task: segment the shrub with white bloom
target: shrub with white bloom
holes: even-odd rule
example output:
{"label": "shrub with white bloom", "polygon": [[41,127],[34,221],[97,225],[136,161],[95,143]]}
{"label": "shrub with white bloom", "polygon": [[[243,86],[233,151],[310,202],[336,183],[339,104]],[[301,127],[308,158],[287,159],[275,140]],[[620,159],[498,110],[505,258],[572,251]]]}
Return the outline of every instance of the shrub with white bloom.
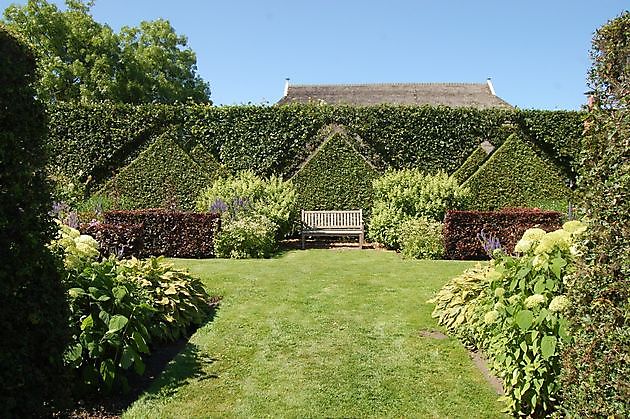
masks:
{"label": "shrub with white bloom", "polygon": [[500,287],[496,289],[495,289],[494,293],[495,297],[499,298],[503,297],[505,293],[505,289],[501,287]]}
{"label": "shrub with white bloom", "polygon": [[586,231],[587,227],[583,222],[576,220],[572,220],[563,224],[562,229],[573,235],[578,235]]}
{"label": "shrub with white bloom", "polygon": [[565,295],[561,295],[553,298],[549,305],[549,310],[552,312],[561,312],[567,309],[569,305],[569,300]]}
{"label": "shrub with white bloom", "polygon": [[489,325],[496,323],[499,318],[499,312],[496,310],[491,310],[484,315],[484,322]]}
{"label": "shrub with white bloom", "polygon": [[533,294],[525,299],[524,303],[527,308],[533,308],[544,303],[546,299],[542,294]]}
{"label": "shrub with white bloom", "polygon": [[546,233],[546,231],[540,228],[531,228],[527,230],[523,234],[522,238],[523,240],[532,241],[539,241]]}
{"label": "shrub with white bloom", "polygon": [[546,234],[541,238],[539,243],[534,250],[534,253],[538,255],[545,253],[549,253],[556,247],[562,250],[568,250],[572,243],[571,237],[570,233],[564,230],[557,230]]}

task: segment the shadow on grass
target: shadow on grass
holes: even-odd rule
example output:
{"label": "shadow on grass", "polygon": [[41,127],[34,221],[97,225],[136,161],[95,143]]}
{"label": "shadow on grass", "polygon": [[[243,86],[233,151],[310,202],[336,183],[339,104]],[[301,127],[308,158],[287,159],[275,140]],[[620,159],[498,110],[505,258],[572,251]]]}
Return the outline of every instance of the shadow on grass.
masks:
{"label": "shadow on grass", "polygon": [[[79,418],[117,418],[138,399],[144,394],[149,398],[172,394],[178,387],[192,380],[203,380],[218,377],[204,373],[204,366],[213,363],[214,359],[205,356],[195,344],[189,342],[189,338],[187,337],[168,343],[151,346],[151,355],[144,360],[146,366],[145,373],[141,376],[130,373],[128,379],[131,390],[127,394],[102,395],[79,400],[73,408],[54,415],[58,417]],[[198,329],[213,321],[219,306],[220,297],[215,297],[212,301],[206,317],[202,323],[191,328],[188,332],[188,336],[192,336]]]}
{"label": "shadow on grass", "polygon": [[[173,394],[179,386],[187,383],[191,380],[204,380],[219,377],[204,372],[204,367],[214,362],[216,360],[205,355],[194,343],[190,343],[188,339],[181,339],[174,344],[154,353],[147,362],[147,369],[142,378],[145,382],[138,386],[132,385],[135,396],[125,408],[129,406],[142,395],[149,399],[159,396],[161,397]],[[214,320],[219,304],[217,299],[211,306],[210,312],[204,322],[190,331],[190,337],[198,330]]]}

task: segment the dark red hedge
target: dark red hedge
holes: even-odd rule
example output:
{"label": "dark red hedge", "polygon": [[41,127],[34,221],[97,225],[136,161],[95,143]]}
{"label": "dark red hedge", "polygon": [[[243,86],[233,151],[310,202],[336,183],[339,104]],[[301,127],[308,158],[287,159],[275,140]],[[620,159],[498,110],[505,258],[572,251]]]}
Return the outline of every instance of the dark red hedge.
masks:
{"label": "dark red hedge", "polygon": [[446,259],[465,260],[476,260],[489,259],[477,235],[483,230],[486,235],[492,234],[497,237],[502,247],[506,252],[511,253],[524,232],[529,228],[538,227],[548,231],[556,230],[562,226],[562,213],[553,211],[544,211],[532,209],[510,209],[506,211],[447,211],[444,222],[444,235],[446,254]]}
{"label": "dark red hedge", "polygon": [[[141,245],[133,255],[139,257],[157,256],[162,255],[172,257],[203,258],[214,257],[214,237],[220,228],[220,215],[211,213],[204,213],[182,212],[159,209],[148,209],[144,210],[124,211],[109,211],[104,213],[104,224],[117,226],[121,228],[132,225],[136,227],[129,230],[138,232]],[[131,237],[125,234],[114,235],[114,229],[107,232],[109,236],[122,238],[123,242],[117,245],[132,243]],[[112,246],[114,243],[100,243],[103,247]]]}
{"label": "dark red hedge", "polygon": [[142,239],[143,229],[143,224],[116,224],[92,223],[81,225],[81,231],[95,238],[100,244],[102,254],[105,256],[114,255],[121,258],[127,258],[131,256],[140,256],[143,252],[143,243]]}

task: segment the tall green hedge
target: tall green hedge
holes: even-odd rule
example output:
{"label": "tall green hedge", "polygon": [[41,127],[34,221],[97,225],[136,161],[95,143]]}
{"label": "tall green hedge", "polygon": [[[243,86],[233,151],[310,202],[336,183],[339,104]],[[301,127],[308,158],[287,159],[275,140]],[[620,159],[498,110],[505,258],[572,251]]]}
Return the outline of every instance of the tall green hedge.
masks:
{"label": "tall green hedge", "polygon": [[464,162],[452,175],[459,183],[463,183],[474,174],[488,157],[490,155],[480,144],[469,156]]}
{"label": "tall green hedge", "polygon": [[34,99],[35,92],[32,86],[36,79],[36,62],[33,52],[0,24],[0,276],[0,418],[45,416],[53,401],[67,389],[61,355],[69,342],[68,311],[65,290],[61,283],[57,260],[46,247],[57,231],[48,213],[52,206],[49,185],[45,182],[44,167],[46,162],[45,145],[46,120],[43,106]]}
{"label": "tall green hedge", "polygon": [[588,220],[587,237],[581,250],[583,254],[577,270],[567,285],[571,308],[568,314],[574,342],[565,348],[561,383],[563,390],[562,406],[566,409],[567,417],[630,417],[630,98],[628,91],[630,84],[630,68],[628,60],[630,52],[630,12],[626,11],[597,30],[593,39],[591,79],[590,84],[594,91],[594,105],[586,122],[587,131],[584,139],[579,188],[582,207]]}
{"label": "tall green hedge", "polygon": [[363,209],[367,218],[372,205],[373,193],[372,182],[378,175],[377,170],[358,152],[353,144],[357,140],[352,138],[344,131],[334,130],[308,160],[292,179],[294,185],[298,193],[298,208],[308,210],[340,210]]}
{"label": "tall green hedge", "polygon": [[475,209],[484,210],[491,210],[504,207],[535,206],[557,206],[559,202],[568,201],[571,195],[571,190],[567,187],[564,173],[545,156],[543,152],[536,147],[526,142],[517,134],[512,134],[462,186],[470,188],[472,202],[471,206]]}
{"label": "tall green hedge", "polygon": [[106,104],[92,105],[59,104],[49,109],[52,124],[49,139],[55,158],[55,162],[66,174],[84,179],[91,175],[99,185],[117,170],[129,163],[168,126],[177,126],[181,133],[180,140],[187,151],[200,143],[230,171],[251,170],[260,175],[292,176],[323,140],[318,134],[323,128],[332,124],[344,126],[349,134],[361,137],[360,152],[379,169],[417,168],[430,172],[441,170],[453,173],[475,149],[481,138],[498,147],[507,137],[502,126],[507,122],[513,124],[536,142],[543,142],[555,154],[557,150],[559,164],[564,164],[561,156],[575,156],[581,129],[580,112],[532,111],[385,105],[360,107],[354,106],[303,105],[271,106],[241,106],[215,107],[203,105],[184,105],[178,106],[156,105],[131,106]]}
{"label": "tall green hedge", "polygon": [[122,169],[114,178],[107,182],[99,193],[112,197],[124,197],[126,204],[133,208],[167,208],[172,207],[184,210],[195,210],[195,200],[201,190],[211,184],[217,174],[221,169],[216,161],[212,161],[212,156],[208,155],[198,148],[193,150],[195,155],[202,166],[179,146],[177,132],[170,130],[160,136],[130,164]]}
{"label": "tall green hedge", "polygon": [[91,184],[97,187],[113,176],[115,171],[130,163],[160,135],[168,126],[182,123],[181,112],[178,107],[166,105],[132,105],[104,103],[100,104],[81,104],[59,103],[48,108],[49,124],[48,143],[51,155],[50,164],[71,179],[85,180],[91,176]]}

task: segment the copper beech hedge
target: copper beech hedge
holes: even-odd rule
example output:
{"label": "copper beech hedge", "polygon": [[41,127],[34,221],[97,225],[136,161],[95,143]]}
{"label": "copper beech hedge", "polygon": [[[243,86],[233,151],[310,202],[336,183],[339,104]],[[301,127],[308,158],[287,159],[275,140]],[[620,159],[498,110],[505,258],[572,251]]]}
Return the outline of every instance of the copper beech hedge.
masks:
{"label": "copper beech hedge", "polygon": [[137,257],[160,256],[192,258],[205,258],[214,257],[214,238],[220,228],[220,215],[212,213],[203,213],[183,212],[160,209],[147,209],[130,211],[109,211],[104,213],[104,223],[86,228],[85,232],[92,233],[99,242],[102,248],[110,252],[120,252],[125,256],[133,255]]}
{"label": "copper beech hedge", "polygon": [[520,209],[516,208],[499,211],[448,211],[444,220],[444,235],[446,259],[461,260],[479,260],[488,259],[488,255],[479,237],[482,232],[488,237],[493,235],[498,240],[502,248],[508,253],[512,252],[517,242],[528,228],[538,227],[548,231],[559,229],[562,225],[562,213],[554,211],[543,211],[535,209]]}

